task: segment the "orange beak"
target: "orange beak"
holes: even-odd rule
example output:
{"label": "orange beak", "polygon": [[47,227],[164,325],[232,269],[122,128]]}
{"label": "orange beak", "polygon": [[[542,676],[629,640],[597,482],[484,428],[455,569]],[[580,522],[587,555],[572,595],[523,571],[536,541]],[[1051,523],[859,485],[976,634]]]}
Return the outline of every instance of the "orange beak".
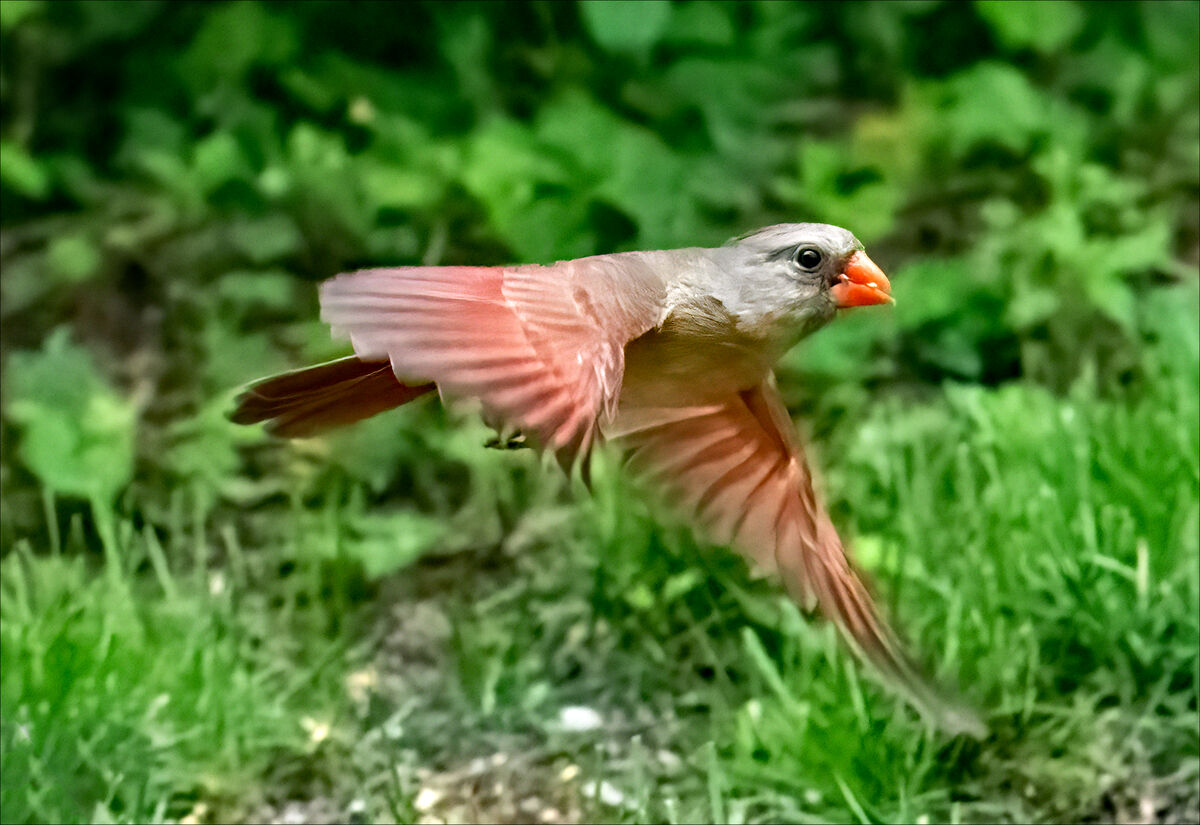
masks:
{"label": "orange beak", "polygon": [[831,291],[837,303],[837,308],[844,308],[873,305],[894,302],[890,294],[890,284],[887,278],[875,263],[861,250],[852,255]]}

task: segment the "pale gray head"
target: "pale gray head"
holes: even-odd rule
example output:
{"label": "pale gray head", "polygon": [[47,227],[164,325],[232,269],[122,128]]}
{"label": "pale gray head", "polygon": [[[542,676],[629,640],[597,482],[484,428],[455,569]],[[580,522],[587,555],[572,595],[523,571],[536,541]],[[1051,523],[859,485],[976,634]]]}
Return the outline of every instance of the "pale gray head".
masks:
{"label": "pale gray head", "polygon": [[865,254],[861,243],[846,229],[826,224],[800,223],[770,226],[736,238],[720,250],[721,267],[727,278],[715,292],[724,305],[744,323],[760,327],[764,324],[791,339],[805,335],[830,320],[837,308],[890,301],[887,279]]}
{"label": "pale gray head", "polygon": [[810,286],[814,292],[825,292],[837,284],[852,256],[864,247],[849,231],[833,225],[814,223],[795,223],[769,226],[744,235],[730,242],[746,255],[745,263],[757,267],[766,267],[802,284]]}

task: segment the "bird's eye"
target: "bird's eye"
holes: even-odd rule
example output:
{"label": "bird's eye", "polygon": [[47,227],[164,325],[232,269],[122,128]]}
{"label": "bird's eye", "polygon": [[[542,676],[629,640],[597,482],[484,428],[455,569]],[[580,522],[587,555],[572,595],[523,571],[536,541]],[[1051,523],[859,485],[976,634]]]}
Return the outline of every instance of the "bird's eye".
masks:
{"label": "bird's eye", "polygon": [[820,265],[823,257],[820,251],[812,247],[803,247],[797,251],[794,258],[795,262],[802,268],[810,270],[814,269]]}

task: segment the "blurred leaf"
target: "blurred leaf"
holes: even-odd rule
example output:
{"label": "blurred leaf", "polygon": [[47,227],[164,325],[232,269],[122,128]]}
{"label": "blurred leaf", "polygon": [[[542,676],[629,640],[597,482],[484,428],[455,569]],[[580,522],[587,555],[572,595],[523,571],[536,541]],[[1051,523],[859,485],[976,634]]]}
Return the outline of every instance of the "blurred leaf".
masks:
{"label": "blurred leaf", "polygon": [[276,213],[262,218],[242,220],[233,223],[230,229],[232,245],[255,264],[264,264],[274,262],[296,254],[302,247],[303,237],[292,219],[287,215]]}
{"label": "blurred leaf", "polygon": [[1139,6],[1147,43],[1152,46],[1146,54],[1151,60],[1160,61],[1174,69],[1180,70],[1194,78],[1200,59],[1200,20],[1195,3],[1181,2],[1177,3],[1146,3]]}
{"label": "blurred leaf", "polygon": [[979,381],[983,376],[986,364],[981,349],[982,342],[978,336],[970,335],[973,331],[969,325],[964,323],[957,323],[942,329],[933,331],[921,340],[916,348],[924,362],[957,379]]}
{"label": "blurred leaf", "polygon": [[809,140],[801,144],[799,152],[800,181],[798,185],[785,185],[784,192],[808,208],[814,220],[850,228],[860,240],[868,244],[892,230],[902,194],[897,186],[875,169],[849,167],[846,148],[831,143]]}
{"label": "blurred leaf", "polygon": [[462,181],[469,191],[483,203],[501,238],[523,261],[544,262],[593,253],[592,242],[584,230],[587,202],[580,197],[571,198],[567,183],[583,184],[577,169],[571,169],[568,159],[558,153],[545,151],[528,130],[511,121],[493,119],[472,136],[465,154]]}
{"label": "blurred leaf", "polygon": [[447,522],[440,518],[430,517],[415,511],[402,510],[379,514],[363,514],[354,520],[353,529],[356,535],[342,544],[342,551],[351,558],[361,562],[368,578],[374,579],[391,574],[413,563],[437,544],[447,531]]}
{"label": "blurred leaf", "polygon": [[953,153],[960,156],[978,144],[995,143],[1015,153],[1025,153],[1034,136],[1070,125],[1062,121],[1067,113],[1052,112],[1047,97],[1030,83],[1024,74],[1010,65],[993,62],[983,62],[954,76],[941,87],[938,106],[942,111],[936,128],[943,133]]}
{"label": "blurred leaf", "polygon": [[187,130],[183,123],[173,117],[167,112],[145,107],[128,107],[122,113],[125,129],[123,140],[118,156],[123,163],[134,167],[138,166],[138,154],[151,150],[157,150],[172,155],[183,156],[187,142]]}
{"label": "blurred leaf", "polygon": [[327,436],[331,447],[330,462],[343,470],[349,477],[362,482],[375,494],[382,493],[395,477],[400,467],[420,454],[411,430],[414,412],[413,407],[405,407],[402,413],[387,412],[361,422],[352,428],[332,432]]}
{"label": "blurred leaf", "polygon": [[476,111],[486,111],[498,109],[498,96],[490,70],[488,59],[492,44],[492,32],[487,20],[483,15],[465,6],[453,8],[437,18],[441,51],[444,57],[453,67],[458,78],[462,96],[473,103]]}
{"label": "blurred leaf", "polygon": [[1051,3],[1034,0],[976,0],[975,7],[988,22],[1004,44],[1013,49],[1031,48],[1043,52],[1050,52],[1065,47],[1080,31],[1084,22],[1084,12],[1076,3],[1065,0]]}
{"label": "blurred leaf", "polygon": [[903,328],[912,329],[932,320],[949,319],[962,310],[967,298],[974,289],[972,272],[969,263],[962,259],[929,259],[917,261],[904,267],[890,277],[896,302],[894,310],[897,323]]}
{"label": "blurred leaf", "polygon": [[802,341],[789,358],[789,362],[800,367],[806,373],[815,373],[846,382],[860,382],[885,375],[895,369],[890,359],[877,357],[877,352],[883,342],[895,335],[895,323],[891,314],[849,311],[816,334]]}
{"label": "blurred leaf", "polygon": [[1195,388],[1200,384],[1200,337],[1195,333],[1200,327],[1200,280],[1173,286],[1150,289],[1139,307],[1141,328],[1156,346],[1147,349],[1145,357],[1167,367],[1171,379],[1184,382],[1185,392],[1194,400],[1200,397]]}
{"label": "blurred leaf", "polygon": [[441,199],[445,190],[445,184],[439,177],[415,166],[402,165],[368,159],[364,159],[361,165],[364,191],[369,202],[376,208],[422,209],[431,207]]}
{"label": "blurred leaf", "polygon": [[372,226],[374,216],[359,188],[357,177],[343,138],[339,135],[325,131],[308,122],[300,122],[292,129],[287,140],[287,162],[297,191],[294,196],[303,207],[296,210],[315,232],[339,228],[359,239],[366,236]]}
{"label": "blurred leaf", "polygon": [[1030,285],[1016,291],[1009,305],[1005,320],[1013,327],[1019,330],[1026,330],[1050,319],[1057,313],[1062,305],[1064,296],[1053,287]]}
{"label": "blurred leaf", "polygon": [[89,352],[70,343],[67,329],[56,329],[39,352],[19,352],[11,354],[4,374],[6,414],[21,430],[20,454],[25,463],[49,488],[59,493],[105,502],[110,501],[129,483],[133,473],[134,443],[137,416],[133,403],[117,394],[96,369]]}
{"label": "blurred leaf", "polygon": [[336,86],[321,75],[307,71],[297,66],[289,66],[282,71],[279,77],[280,82],[288,92],[306,106],[317,112],[327,112],[333,110],[341,99],[342,93]]}
{"label": "blurred leaf", "polygon": [[662,36],[664,42],[681,45],[728,46],[732,44],[735,38],[735,31],[730,16],[731,6],[726,3],[699,0],[694,2],[672,6],[669,22]]}
{"label": "blurred leaf", "polygon": [[609,51],[645,51],[656,43],[666,28],[672,13],[672,6],[664,0],[583,0],[579,5],[588,30],[598,44]]}
{"label": "blurred leaf", "polygon": [[49,244],[46,255],[46,263],[51,273],[64,283],[78,283],[88,279],[98,271],[102,262],[102,255],[95,242],[85,234],[69,234],[56,237]]}
{"label": "blurred leaf", "polygon": [[37,200],[45,198],[50,188],[49,176],[43,166],[19,143],[7,139],[0,141],[0,183],[26,197]]}
{"label": "blurred leaf", "polygon": [[211,393],[225,392],[232,386],[287,369],[289,364],[266,333],[243,329],[237,315],[220,313],[206,316],[199,340],[205,355],[200,372],[204,387]]}
{"label": "blurred leaf", "polygon": [[672,63],[662,74],[660,97],[681,109],[694,108],[702,114],[708,137],[727,162],[736,164],[738,168],[766,168],[785,157],[792,142],[775,140],[763,127],[779,102],[797,94],[795,78],[787,78],[786,83],[778,72],[751,57],[721,54],[713,56],[686,57]]}
{"label": "blurred leaf", "polygon": [[1128,334],[1136,330],[1136,301],[1132,288],[1116,277],[1108,278],[1084,278],[1083,283],[1084,291],[1091,304],[1103,314],[1115,322]]}
{"label": "blurred leaf", "polygon": [[22,255],[4,264],[3,275],[0,279],[0,313],[7,315],[25,310],[46,296],[54,288],[54,281],[45,277],[46,266],[43,255]]}
{"label": "blurred leaf", "polygon": [[0,4],[0,30],[7,32],[14,28],[24,19],[41,11],[44,6],[43,0],[7,0]]}
{"label": "blurred leaf", "polygon": [[[252,482],[245,475],[237,446],[264,442],[268,438],[261,428],[239,426],[228,420],[228,414],[233,405],[228,391],[204,404],[196,414],[178,419],[169,427],[169,447],[154,459],[161,467],[178,478],[188,481],[192,490],[200,494],[209,507],[219,497],[223,495],[240,502]],[[268,480],[268,484],[274,487],[274,480]]]}
{"label": "blurred leaf", "polygon": [[193,166],[202,190],[209,193],[232,179],[249,179],[251,172],[249,165],[233,135],[224,131],[218,131],[197,142],[194,147]]}
{"label": "blurred leaf", "polygon": [[616,206],[633,220],[639,231],[639,244],[645,248],[683,246],[695,233],[695,219],[688,198],[681,196],[688,182],[688,173],[681,158],[649,131],[615,117],[611,112],[582,95],[572,94],[544,107],[538,123],[538,134],[547,141],[557,146],[564,155],[572,152],[584,174],[579,176],[581,184],[589,187],[594,197]]}
{"label": "blurred leaf", "polygon": [[705,582],[705,577],[697,567],[691,567],[667,579],[659,594],[654,599],[655,603],[659,605],[673,603]]}
{"label": "blurred leaf", "polygon": [[249,0],[219,6],[203,18],[204,22],[191,43],[179,57],[178,64],[180,76],[197,97],[210,92],[213,85],[223,81],[238,82],[253,64],[283,64],[292,58],[300,45],[291,20],[266,10],[263,4]]}
{"label": "blurred leaf", "polygon": [[221,276],[217,284],[217,294],[222,304],[222,309],[235,317],[263,310],[281,313],[292,307],[295,300],[296,279],[286,271],[280,270],[257,271],[232,271]]}

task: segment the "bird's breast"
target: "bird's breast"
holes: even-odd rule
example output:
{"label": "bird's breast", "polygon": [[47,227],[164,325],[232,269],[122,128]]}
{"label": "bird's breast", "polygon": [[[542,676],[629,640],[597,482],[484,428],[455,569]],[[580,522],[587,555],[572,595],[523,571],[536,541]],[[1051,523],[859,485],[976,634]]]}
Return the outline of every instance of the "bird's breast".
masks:
{"label": "bird's breast", "polygon": [[770,337],[745,328],[714,298],[704,298],[673,309],[660,326],[631,341],[625,348],[625,366],[620,400],[622,404],[662,406],[689,403],[705,403],[758,385],[769,371],[777,353]]}

